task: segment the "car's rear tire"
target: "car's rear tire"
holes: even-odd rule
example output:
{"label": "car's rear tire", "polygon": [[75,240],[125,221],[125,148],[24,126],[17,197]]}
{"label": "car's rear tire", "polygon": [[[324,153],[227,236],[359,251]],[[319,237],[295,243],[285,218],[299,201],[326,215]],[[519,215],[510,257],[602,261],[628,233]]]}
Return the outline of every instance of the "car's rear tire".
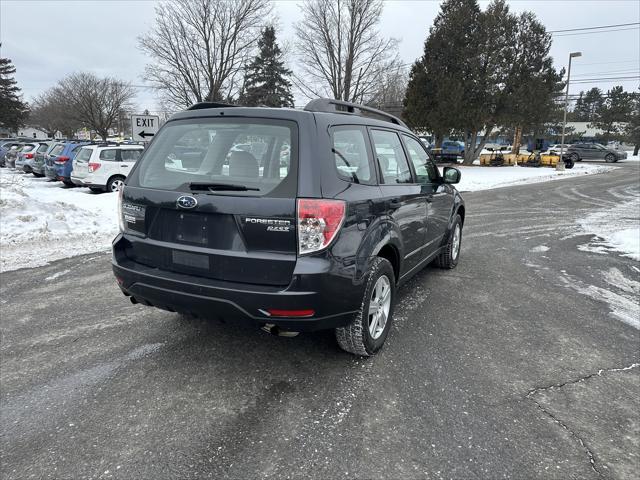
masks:
{"label": "car's rear tire", "polygon": [[605,157],[605,161],[608,163],[613,163],[617,161],[617,158],[612,154],[607,154]]}
{"label": "car's rear tire", "polygon": [[438,255],[435,260],[437,266],[444,269],[452,269],[456,267],[460,256],[462,236],[462,221],[460,215],[456,214],[453,224],[449,232],[447,242]]}
{"label": "car's rear tire", "polygon": [[125,177],[120,175],[116,175],[112,177],[111,177],[107,183],[107,192],[116,192],[120,190],[124,184]]}
{"label": "car's rear tire", "polygon": [[395,297],[395,277],[393,267],[386,258],[376,257],[369,271],[366,285],[361,305],[359,310],[350,324],[344,327],[336,328],[335,332],[337,341],[340,347],[347,352],[361,356],[370,356],[375,354],[383,345],[387,337],[392,321]]}
{"label": "car's rear tire", "polygon": [[94,193],[100,193],[104,192],[104,189],[97,187],[89,187],[90,191]]}
{"label": "car's rear tire", "polygon": [[34,175],[34,177],[40,178],[44,177],[44,174],[38,173],[34,171],[30,172]]}
{"label": "car's rear tire", "polygon": [[571,154],[570,157],[574,162],[578,162],[582,161],[582,160],[577,153],[575,153],[575,152]]}

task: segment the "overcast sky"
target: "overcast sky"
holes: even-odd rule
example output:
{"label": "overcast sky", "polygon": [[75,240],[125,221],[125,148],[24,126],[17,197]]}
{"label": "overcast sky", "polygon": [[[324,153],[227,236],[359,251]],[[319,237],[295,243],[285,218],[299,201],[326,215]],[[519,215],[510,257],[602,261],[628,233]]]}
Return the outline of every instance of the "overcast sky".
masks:
{"label": "overcast sky", "polygon": [[[66,75],[75,71],[91,71],[99,75],[109,75],[141,85],[144,66],[149,59],[137,48],[137,37],[150,29],[154,19],[155,0],[54,1],[0,0],[0,28],[1,56],[11,58],[17,69],[16,77],[27,101],[44,91]],[[572,79],[612,76],[637,76],[640,72],[640,31],[636,28],[617,32],[555,36],[551,53],[557,66],[565,66],[569,51],[582,51],[583,57],[573,61]],[[634,0],[510,0],[512,11],[532,10],[550,31],[586,27],[640,22],[640,1]],[[383,35],[400,39],[400,56],[406,64],[421,56],[425,38],[439,9],[439,1],[413,0],[387,0],[380,27]],[[279,41],[293,43],[293,24],[302,17],[296,0],[275,1],[274,12],[278,18]],[[626,81],[603,81],[572,85],[572,93],[595,86],[605,90],[620,83],[630,90],[638,88],[638,80]],[[157,104],[153,90],[138,88],[137,104],[141,109],[157,110]],[[484,9],[488,2],[482,1]]]}

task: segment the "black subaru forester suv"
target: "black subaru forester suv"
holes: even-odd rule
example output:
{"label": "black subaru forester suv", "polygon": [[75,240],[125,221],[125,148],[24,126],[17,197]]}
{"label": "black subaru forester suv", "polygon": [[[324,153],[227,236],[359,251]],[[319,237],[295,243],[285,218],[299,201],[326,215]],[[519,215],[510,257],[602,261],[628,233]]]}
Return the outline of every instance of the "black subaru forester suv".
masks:
{"label": "black subaru forester suv", "polygon": [[249,321],[277,333],[335,328],[337,341],[344,350],[364,357],[376,353],[384,343],[391,325],[396,288],[433,260],[442,268],[454,268],[458,262],[465,211],[464,202],[453,185],[461,179],[459,170],[445,167],[442,177],[418,138],[399,119],[378,110],[341,101],[318,99],[307,105],[304,110],[237,107],[210,103],[198,104],[174,116],[164,125],[129,175],[120,193],[119,210],[121,232],[113,242],[113,268],[118,284],[132,302],[205,317]]}

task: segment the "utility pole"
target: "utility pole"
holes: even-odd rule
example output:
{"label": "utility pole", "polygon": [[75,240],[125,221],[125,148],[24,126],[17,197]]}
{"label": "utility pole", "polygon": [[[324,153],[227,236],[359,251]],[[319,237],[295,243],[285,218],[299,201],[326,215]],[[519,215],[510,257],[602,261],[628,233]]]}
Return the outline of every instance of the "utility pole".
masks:
{"label": "utility pole", "polygon": [[569,56],[566,91],[564,107],[563,123],[561,141],[560,154],[560,158],[556,166],[557,171],[565,171],[565,165],[563,159],[565,136],[566,125],[567,119],[567,113],[569,98],[569,90],[570,80],[571,66],[572,58],[582,57],[582,52],[571,52]]}

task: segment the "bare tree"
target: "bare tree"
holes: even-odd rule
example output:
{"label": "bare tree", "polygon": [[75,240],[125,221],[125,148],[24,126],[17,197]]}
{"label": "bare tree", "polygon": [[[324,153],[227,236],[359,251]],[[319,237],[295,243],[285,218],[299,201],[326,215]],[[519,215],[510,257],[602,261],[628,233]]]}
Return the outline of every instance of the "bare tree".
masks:
{"label": "bare tree", "polygon": [[84,72],[71,75],[60,81],[53,91],[55,96],[59,98],[68,108],[72,119],[95,131],[106,141],[108,131],[117,124],[118,117],[121,112],[129,108],[135,92],[131,85],[112,78],[99,78],[93,74]]}
{"label": "bare tree", "polygon": [[166,105],[181,109],[201,101],[229,101],[236,93],[242,80],[244,66],[248,61],[260,35],[260,28],[267,22],[271,7],[268,0],[173,0],[161,3],[156,8],[156,21],[152,31],[139,38],[140,48],[155,60],[145,68],[145,78],[161,91]]}
{"label": "bare tree", "polygon": [[371,96],[368,101],[369,104],[383,109],[386,107],[402,110],[405,95],[408,82],[408,69],[398,61],[395,61],[386,68],[377,78],[374,82]]}
{"label": "bare tree", "polygon": [[34,99],[31,105],[31,110],[29,120],[30,125],[43,129],[52,139],[58,131],[65,136],[70,138],[74,136],[75,132],[82,127],[82,123],[74,118],[71,113],[69,106],[65,104],[64,99],[59,96],[55,89],[49,89]]}
{"label": "bare tree", "polygon": [[305,0],[302,6],[303,20],[295,26],[298,59],[302,70],[302,75],[296,76],[296,85],[306,97],[328,96],[346,101],[365,102],[374,92],[381,73],[397,59],[397,40],[383,38],[377,28],[383,8],[382,0]]}

